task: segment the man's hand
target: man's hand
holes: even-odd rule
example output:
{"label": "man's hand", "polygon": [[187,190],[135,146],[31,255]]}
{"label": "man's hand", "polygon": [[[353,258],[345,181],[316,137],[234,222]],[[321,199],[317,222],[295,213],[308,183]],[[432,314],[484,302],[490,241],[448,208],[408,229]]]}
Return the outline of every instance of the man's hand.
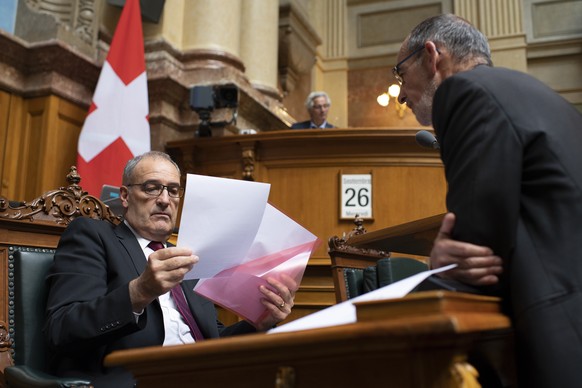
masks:
{"label": "man's hand", "polygon": [[502,272],[502,259],[494,254],[490,248],[453,240],[451,235],[455,222],[455,215],[452,213],[447,213],[444,218],[440,229],[433,246],[430,257],[430,264],[431,268],[439,268],[451,264],[457,264],[458,266],[451,270],[443,272],[437,275],[444,278],[448,278],[476,286],[495,285],[499,280],[499,276]]}
{"label": "man's hand", "polygon": [[267,309],[268,313],[262,321],[256,325],[257,330],[264,331],[271,329],[276,324],[286,319],[294,305],[294,297],[298,286],[292,278],[286,275],[282,275],[279,281],[273,278],[268,278],[267,281],[272,287],[274,291],[264,286],[260,286],[260,291],[266,296],[261,301]]}
{"label": "man's hand", "polygon": [[141,275],[129,283],[130,296],[134,312],[142,311],[146,306],[159,296],[167,292],[182,281],[186,273],[190,271],[199,260],[198,256],[192,255],[192,251],[187,248],[169,247],[154,252],[149,256],[146,268]]}

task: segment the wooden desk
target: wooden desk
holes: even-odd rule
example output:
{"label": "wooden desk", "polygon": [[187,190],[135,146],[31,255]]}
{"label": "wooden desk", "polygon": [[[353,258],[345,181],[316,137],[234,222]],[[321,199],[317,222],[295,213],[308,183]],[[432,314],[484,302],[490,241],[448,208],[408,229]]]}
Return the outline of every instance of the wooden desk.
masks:
{"label": "wooden desk", "polygon": [[361,304],[357,305],[358,323],[353,324],[299,332],[272,334],[257,334],[205,341],[197,344],[168,347],[154,347],[114,352],[105,359],[106,366],[123,366],[135,375],[140,388],[167,386],[228,387],[373,387],[378,386],[401,387],[445,387],[460,386],[462,379],[473,379],[465,362],[471,352],[490,353],[502,365],[508,365],[507,357],[512,354],[506,348],[511,335],[509,319],[500,313],[498,299],[464,294],[435,291],[411,295],[401,299]]}

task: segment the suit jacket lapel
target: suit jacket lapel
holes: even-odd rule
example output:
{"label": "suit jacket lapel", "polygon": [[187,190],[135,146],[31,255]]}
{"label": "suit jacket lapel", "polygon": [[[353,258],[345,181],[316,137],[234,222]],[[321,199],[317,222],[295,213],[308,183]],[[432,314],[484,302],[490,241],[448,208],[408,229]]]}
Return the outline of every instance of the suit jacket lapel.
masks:
{"label": "suit jacket lapel", "polygon": [[[218,333],[214,308],[213,303],[192,291],[198,280],[185,280],[181,285],[192,313],[203,334],[206,338],[213,338],[218,337]],[[138,275],[142,273],[145,269],[147,261],[140,246],[131,230],[124,223],[120,223],[114,230],[117,237],[129,256]],[[160,303],[157,299],[153,303]],[[169,242],[167,246],[173,246]],[[213,309],[209,311],[209,305]]]}
{"label": "suit jacket lapel", "polygon": [[114,230],[116,235],[122,245],[125,249],[136,271],[137,275],[140,275],[145,269],[147,262],[142,249],[139,244],[132,231],[122,221]]}

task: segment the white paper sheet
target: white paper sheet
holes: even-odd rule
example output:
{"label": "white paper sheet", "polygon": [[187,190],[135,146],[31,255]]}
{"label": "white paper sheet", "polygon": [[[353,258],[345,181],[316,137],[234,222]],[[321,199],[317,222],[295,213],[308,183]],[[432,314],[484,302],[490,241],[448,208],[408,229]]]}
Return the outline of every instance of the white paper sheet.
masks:
{"label": "white paper sheet", "polygon": [[304,330],[334,326],[353,323],[357,322],[356,309],[353,303],[358,302],[378,300],[398,298],[405,296],[423,281],[431,275],[454,268],[456,264],[451,265],[433,270],[426,271],[419,273],[397,282],[346,301],[280,326],[269,331],[268,333],[278,333]]}
{"label": "white paper sheet", "polygon": [[252,245],[262,220],[268,197],[270,188],[269,184],[239,180],[188,174],[177,245],[191,248],[195,254],[199,256],[200,260],[186,276],[185,279],[209,278],[224,270],[239,264],[244,255]]}

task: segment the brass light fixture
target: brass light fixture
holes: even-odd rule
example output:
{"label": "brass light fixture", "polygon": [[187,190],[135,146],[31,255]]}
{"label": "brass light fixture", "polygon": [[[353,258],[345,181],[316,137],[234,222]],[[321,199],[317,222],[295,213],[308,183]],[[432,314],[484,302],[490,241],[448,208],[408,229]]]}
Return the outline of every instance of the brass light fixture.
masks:
{"label": "brass light fixture", "polygon": [[383,93],[377,97],[377,101],[380,106],[386,107],[390,104],[391,100],[394,100],[395,107],[398,117],[402,119],[404,115],[407,108],[405,104],[401,104],[397,99],[400,92],[400,86],[396,84],[391,84],[388,89],[387,92]]}

